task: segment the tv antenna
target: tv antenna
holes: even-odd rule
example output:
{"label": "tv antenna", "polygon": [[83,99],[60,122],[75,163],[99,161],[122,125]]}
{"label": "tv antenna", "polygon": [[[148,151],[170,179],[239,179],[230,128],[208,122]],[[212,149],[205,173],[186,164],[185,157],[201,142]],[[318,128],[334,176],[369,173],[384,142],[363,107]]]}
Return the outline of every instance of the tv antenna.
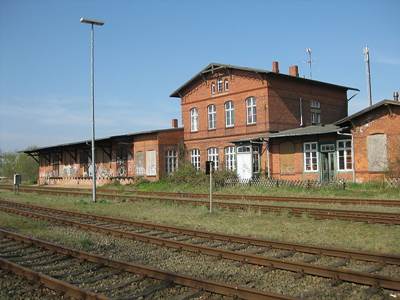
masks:
{"label": "tv antenna", "polygon": [[306,62],[309,66],[309,76],[311,80],[312,78],[312,61],[313,63],[312,56],[312,49],[310,48],[306,48],[307,57],[307,61]]}

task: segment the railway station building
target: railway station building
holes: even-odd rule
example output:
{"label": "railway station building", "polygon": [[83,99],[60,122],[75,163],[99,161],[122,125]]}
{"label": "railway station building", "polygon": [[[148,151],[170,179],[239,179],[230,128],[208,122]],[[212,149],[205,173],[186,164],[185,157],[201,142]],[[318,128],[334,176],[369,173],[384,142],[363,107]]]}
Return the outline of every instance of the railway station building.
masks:
{"label": "railway station building", "polygon": [[[184,158],[199,170],[204,170],[206,161],[213,161],[215,169],[235,171],[241,180],[248,180],[260,176],[292,180],[328,180],[341,179],[358,182],[381,179],[397,172],[400,178],[400,101],[385,100],[352,115],[348,115],[349,91],[359,91],[354,88],[300,77],[298,66],[290,66],[287,74],[280,72],[278,62],[272,62],[272,71],[215,63],[209,64],[172,93],[171,97],[180,99],[183,128],[178,128],[178,120],[173,120],[172,128],[114,136],[97,140],[96,166],[100,185],[117,179],[122,183],[131,183],[139,176],[154,181],[176,170],[178,160]],[[90,184],[91,176],[90,141],[41,148],[24,152],[36,158],[40,165],[39,184]]]}
{"label": "railway station building", "polygon": [[[139,132],[96,139],[96,169],[97,180],[99,185],[110,183],[116,180],[124,184],[132,183],[135,179],[139,177],[154,181],[165,175],[173,172],[178,167],[178,154],[180,145],[183,145],[183,129],[178,127],[178,120],[172,119],[172,128]],[[61,185],[90,185],[92,173],[91,161],[91,140],[39,148],[23,152],[34,158],[39,164],[39,177],[38,184]]]}

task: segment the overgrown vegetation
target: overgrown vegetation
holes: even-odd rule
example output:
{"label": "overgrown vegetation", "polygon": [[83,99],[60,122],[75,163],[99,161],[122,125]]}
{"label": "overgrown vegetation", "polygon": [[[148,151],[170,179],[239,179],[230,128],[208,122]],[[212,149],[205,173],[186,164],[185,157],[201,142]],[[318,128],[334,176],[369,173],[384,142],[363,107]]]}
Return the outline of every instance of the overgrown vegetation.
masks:
{"label": "overgrown vegetation", "polygon": [[[33,184],[37,182],[38,176],[38,163],[33,159],[24,153],[12,152],[0,152],[0,177],[6,177],[10,182],[12,179],[14,174],[17,173],[21,175],[23,182],[29,184]],[[28,149],[34,149],[35,147],[33,146]]]}
{"label": "overgrown vegetation", "polygon": [[[220,232],[231,234],[246,235],[268,239],[331,247],[337,247],[360,250],[396,254],[400,254],[400,226],[390,226],[378,224],[333,220],[317,220],[304,216],[300,218],[291,216],[287,214],[261,214],[256,211],[231,211],[214,209],[213,214],[209,214],[207,207],[186,206],[160,201],[123,202],[117,203],[110,201],[102,201],[95,204],[90,202],[90,198],[58,197],[45,195],[27,194],[22,193],[15,195],[10,192],[1,191],[0,194],[8,199],[14,199],[22,202],[36,204],[61,209],[65,209],[118,217],[135,220],[140,220],[182,227]],[[0,227],[19,229],[25,233],[36,232],[46,230],[49,236],[54,237],[53,227],[43,222],[34,221],[17,216],[8,215],[0,211]],[[79,242],[80,247],[90,248],[91,244],[83,237]]]}

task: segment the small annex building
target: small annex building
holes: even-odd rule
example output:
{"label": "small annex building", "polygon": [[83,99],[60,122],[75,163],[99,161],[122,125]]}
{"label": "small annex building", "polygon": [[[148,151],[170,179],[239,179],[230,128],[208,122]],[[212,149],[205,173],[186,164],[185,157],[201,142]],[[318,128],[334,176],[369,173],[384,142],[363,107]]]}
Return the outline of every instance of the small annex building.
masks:
{"label": "small annex building", "polygon": [[[138,177],[153,181],[157,180],[166,174],[173,172],[178,167],[178,154],[180,145],[183,145],[183,129],[177,127],[177,119],[172,120],[173,128],[138,132],[96,139],[96,169],[97,181],[99,185],[110,183],[116,180],[123,184],[133,183]],[[39,164],[39,174],[38,185],[90,185],[93,171],[91,165],[91,140],[45,147],[23,151],[34,158]]]}
{"label": "small annex building", "polygon": [[294,180],[313,180],[326,181],[336,179],[342,179],[348,181],[364,182],[374,180],[381,180],[386,177],[400,177],[400,101],[383,100],[361,111],[337,121],[333,124],[308,126],[276,132],[269,135],[271,177],[276,178]]}

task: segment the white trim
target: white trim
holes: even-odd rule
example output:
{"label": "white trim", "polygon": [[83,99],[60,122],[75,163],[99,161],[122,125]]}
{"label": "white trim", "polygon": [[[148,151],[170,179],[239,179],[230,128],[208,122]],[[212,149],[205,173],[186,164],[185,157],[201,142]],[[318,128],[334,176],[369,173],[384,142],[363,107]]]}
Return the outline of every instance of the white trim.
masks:
{"label": "white trim", "polygon": [[[217,115],[216,110],[216,106],[213,104],[211,104],[207,106],[208,125],[208,129],[211,130],[216,129],[216,117]],[[210,126],[211,125],[213,126]]]}
{"label": "white trim", "polygon": [[190,124],[191,132],[197,132],[199,129],[199,118],[198,109],[195,107],[190,109]]}
{"label": "white trim", "polygon": [[213,161],[214,163],[214,170],[218,170],[219,166],[219,152],[218,148],[214,147],[211,147],[207,149],[208,159],[208,161]]}
{"label": "white trim", "polygon": [[[256,102],[256,98],[253,96],[246,98],[245,102],[246,108],[246,124],[248,125],[252,125],[257,123],[257,115]],[[249,116],[251,116],[251,122],[249,122]],[[249,108],[251,112],[251,115],[249,115]]]}
{"label": "white trim", "polygon": [[[336,141],[336,145],[337,163],[337,172],[342,172],[340,173],[353,171],[354,166],[354,162],[353,157],[354,156],[353,149],[353,144],[351,139],[342,139]],[[344,169],[340,169],[339,156],[339,150],[343,150],[344,152]],[[347,154],[346,150],[350,150],[351,152],[351,158],[352,168],[347,168],[347,162],[346,164],[347,158]],[[347,143],[345,142],[350,142],[351,144],[350,148],[346,147],[342,148],[339,149],[339,142],[344,142],[345,145]]]}
{"label": "white trim", "polygon": [[[225,121],[225,126],[226,128],[230,128],[234,127],[235,119],[235,113],[234,104],[232,100],[229,100],[224,103]],[[228,118],[227,117],[228,113],[230,113],[230,117],[231,123],[229,126],[227,123]],[[228,108],[227,109],[227,104],[230,104],[230,107]]]}
{"label": "white trim", "polygon": [[200,170],[200,165],[201,161],[200,150],[197,148],[191,150],[191,163],[196,170]]}
{"label": "white trim", "polygon": [[[306,173],[312,173],[319,172],[319,163],[320,157],[318,149],[318,142],[307,142],[303,143],[303,172]],[[315,170],[307,170],[306,167],[306,153],[314,153],[314,152],[316,153],[317,167],[317,169]],[[315,151],[306,151],[306,145],[310,145],[310,149],[312,149],[312,145],[315,144],[316,146]],[[310,158],[311,159],[310,163],[312,169],[312,154]]]}

